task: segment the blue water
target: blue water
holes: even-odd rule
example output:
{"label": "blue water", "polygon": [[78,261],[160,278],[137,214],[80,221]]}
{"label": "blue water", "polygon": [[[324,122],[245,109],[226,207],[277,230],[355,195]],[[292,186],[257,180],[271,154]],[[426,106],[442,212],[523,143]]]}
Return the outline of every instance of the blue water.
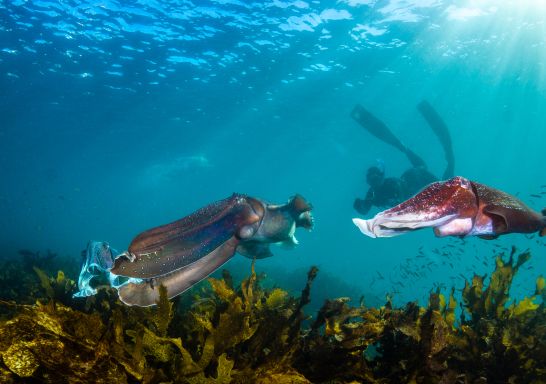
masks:
{"label": "blue water", "polygon": [[[351,222],[353,198],[366,194],[365,169],[382,158],[389,176],[398,176],[410,165],[405,157],[361,128],[348,115],[356,102],[364,105],[387,124],[403,142],[424,158],[432,172],[441,176],[446,163],[436,137],[414,107],[423,99],[430,100],[450,128],[454,145],[457,174],[516,194],[537,211],[546,206],[546,197],[534,198],[546,181],[543,162],[546,140],[546,4],[541,0],[487,1],[392,0],[288,1],[29,1],[17,0],[0,3],[0,243],[4,257],[17,257],[17,249],[53,250],[76,259],[89,239],[108,241],[121,250],[142,230],[177,219],[236,191],[280,203],[299,192],[315,206],[316,228],[312,233],[297,232],[300,245],[294,250],[275,249],[275,258],[258,261],[257,267],[278,276],[316,264],[327,275],[347,283],[351,292],[331,292],[334,296],[360,291],[371,301],[381,302],[386,293],[395,292],[396,302],[425,297],[434,283],[462,287],[462,275],[492,271],[494,250],[511,245],[532,249],[534,256],[519,277],[515,287],[528,294],[546,265],[544,242],[514,234],[494,241],[438,239],[428,230],[390,239],[366,239]],[[463,249],[448,260],[433,251],[449,244]],[[247,274],[249,261],[237,255],[228,267]],[[419,277],[404,277],[403,267],[419,271]],[[427,257],[416,257],[421,245]]]}

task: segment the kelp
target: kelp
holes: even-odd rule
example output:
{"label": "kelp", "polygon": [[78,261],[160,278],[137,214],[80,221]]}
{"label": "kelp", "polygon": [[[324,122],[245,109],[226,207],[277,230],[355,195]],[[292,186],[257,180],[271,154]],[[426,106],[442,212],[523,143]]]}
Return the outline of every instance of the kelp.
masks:
{"label": "kelp", "polygon": [[209,287],[195,295],[193,307],[189,311],[176,312],[165,288],[161,287],[158,305],[152,308],[128,307],[120,303],[110,291],[103,290],[97,297],[89,298],[82,306],[82,301],[71,307],[66,304],[66,292],[75,290],[73,281],[67,281],[61,272],[53,279],[35,267],[43,296],[35,305],[19,304],[13,301],[0,302],[4,307],[15,308],[17,313],[13,318],[0,324],[0,352],[2,362],[0,374],[12,379],[33,378],[45,382],[140,382],[151,383],[169,381],[193,383],[208,382],[226,383],[233,382],[282,382],[281,376],[287,378],[283,382],[307,382],[303,375],[290,368],[288,356],[296,344],[304,317],[302,308],[309,300],[310,285],[316,274],[316,268],[311,270],[302,298],[295,299],[279,288],[266,291],[259,286],[259,279],[253,268],[250,276],[235,289],[230,276],[226,271],[223,279],[209,279]]}
{"label": "kelp", "polygon": [[527,252],[518,253],[513,249],[506,262],[500,254],[490,278],[476,275],[466,281],[459,300],[453,288],[445,294],[438,288],[431,291],[428,302],[424,307],[413,301],[400,308],[395,308],[390,300],[380,307],[350,306],[348,298],[328,299],[312,319],[303,312],[309,302],[312,283],[319,270],[311,268],[301,295],[295,298],[280,287],[263,288],[253,266],[249,276],[237,285],[227,270],[219,279],[213,278],[174,301],[168,301],[166,288],[161,287],[158,304],[150,308],[128,307],[119,302],[113,290],[101,289],[95,297],[75,301],[69,297],[75,288],[75,283],[60,272],[53,278],[35,267],[33,301],[2,300],[0,304],[11,315],[0,322],[0,381],[5,383],[27,380],[50,383],[156,383],[160,382],[193,383],[393,383],[538,383],[546,381],[546,312],[544,306],[546,279],[538,276],[534,293],[519,300],[511,299],[509,292],[515,275],[531,255]]}
{"label": "kelp", "polygon": [[[65,286],[63,289],[60,284],[70,282],[64,278],[67,270],[75,274],[78,269],[77,263],[72,259],[60,257],[49,249],[45,253],[23,249],[15,255],[10,256],[5,259],[0,258],[0,300],[12,300],[20,304],[32,304],[46,293],[46,297],[50,297],[51,292],[44,292],[47,288],[46,280],[50,281],[56,289],[63,290],[67,293],[72,291],[72,287]],[[72,303],[71,295],[65,294],[63,299]],[[58,283],[48,276],[57,274]],[[54,292],[55,299],[60,299],[59,292]],[[66,271],[58,271],[63,268]],[[0,308],[0,314],[4,311]]]}
{"label": "kelp", "polygon": [[[408,303],[405,308],[394,310],[389,302],[381,308],[350,308],[340,299],[326,302],[318,315],[313,328],[323,327],[323,333],[314,332],[303,353],[303,357],[297,367],[314,382],[351,381],[375,382],[446,383],[479,383],[484,382],[521,383],[544,382],[546,378],[546,315],[543,302],[545,282],[543,277],[538,277],[534,295],[515,302],[509,296],[510,287],[517,271],[530,257],[529,252],[520,253],[514,262],[514,248],[506,263],[500,254],[496,260],[496,267],[487,285],[484,276],[475,276],[465,283],[462,296],[460,321],[456,322],[457,303],[453,288],[448,299],[438,290],[431,293],[427,307],[420,307],[415,303]],[[373,346],[374,356],[368,359],[370,346]],[[307,364],[318,359],[322,359],[319,364]]]}

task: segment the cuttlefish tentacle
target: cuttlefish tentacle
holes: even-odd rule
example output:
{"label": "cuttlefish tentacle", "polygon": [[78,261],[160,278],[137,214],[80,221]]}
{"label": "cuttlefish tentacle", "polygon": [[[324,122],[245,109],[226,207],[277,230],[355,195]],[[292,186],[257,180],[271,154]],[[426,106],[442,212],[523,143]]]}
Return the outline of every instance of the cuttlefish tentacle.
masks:
{"label": "cuttlefish tentacle", "polygon": [[458,176],[443,182],[434,182],[413,197],[402,203],[392,208],[379,213],[373,219],[365,220],[356,218],[352,220],[364,234],[371,237],[388,237],[397,236],[421,228],[432,227],[437,236],[464,236],[475,235],[489,239],[507,233],[531,233],[539,231],[542,237],[546,234],[546,217],[532,210],[517,198],[504,192]]}

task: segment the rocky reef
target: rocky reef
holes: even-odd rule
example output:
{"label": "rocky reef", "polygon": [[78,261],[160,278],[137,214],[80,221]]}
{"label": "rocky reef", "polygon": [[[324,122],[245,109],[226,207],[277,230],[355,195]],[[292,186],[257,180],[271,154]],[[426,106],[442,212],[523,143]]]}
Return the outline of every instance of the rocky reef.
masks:
{"label": "rocky reef", "polygon": [[311,286],[318,271],[314,266],[309,271],[300,297],[293,297],[281,288],[263,288],[253,266],[250,276],[236,284],[227,270],[220,279],[212,279],[173,301],[167,300],[167,292],[163,289],[157,306],[150,308],[129,307],[121,304],[112,290],[101,289],[97,296],[79,300],[71,299],[76,284],[61,272],[52,277],[35,265],[33,278],[27,276],[19,286],[8,286],[21,272],[14,263],[0,271],[0,382],[90,383],[439,383],[540,383],[546,381],[546,311],[544,305],[546,279],[537,277],[535,294],[517,301],[508,295],[514,276],[530,256],[529,252],[518,253],[513,249],[510,255],[499,255],[490,278],[475,275],[467,281],[460,296],[452,289],[445,294],[437,289],[431,292],[427,307],[411,302],[401,308],[394,308],[390,300],[378,308],[348,305],[348,298],[327,299],[319,312],[310,317],[303,312],[309,301]]}

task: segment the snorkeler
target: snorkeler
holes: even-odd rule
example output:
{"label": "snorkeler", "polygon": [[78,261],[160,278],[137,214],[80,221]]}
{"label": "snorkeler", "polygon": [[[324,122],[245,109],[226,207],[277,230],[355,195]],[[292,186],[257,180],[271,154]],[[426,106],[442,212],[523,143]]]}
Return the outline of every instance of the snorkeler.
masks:
{"label": "snorkeler", "polygon": [[[364,199],[356,198],[354,202],[354,207],[360,214],[367,214],[372,206],[383,207],[392,207],[414,195],[427,185],[438,179],[428,171],[426,164],[421,158],[402,143],[390,130],[385,124],[358,103],[351,112],[351,117],[374,136],[396,148],[406,155],[413,167],[404,172],[400,178],[391,177],[385,178],[383,163],[369,168],[366,175],[366,181],[370,187]],[[454,175],[454,158],[450,134],[446,124],[430,104],[424,100],[418,104],[417,108],[438,138],[445,152],[447,166],[442,179],[448,179]]]}

